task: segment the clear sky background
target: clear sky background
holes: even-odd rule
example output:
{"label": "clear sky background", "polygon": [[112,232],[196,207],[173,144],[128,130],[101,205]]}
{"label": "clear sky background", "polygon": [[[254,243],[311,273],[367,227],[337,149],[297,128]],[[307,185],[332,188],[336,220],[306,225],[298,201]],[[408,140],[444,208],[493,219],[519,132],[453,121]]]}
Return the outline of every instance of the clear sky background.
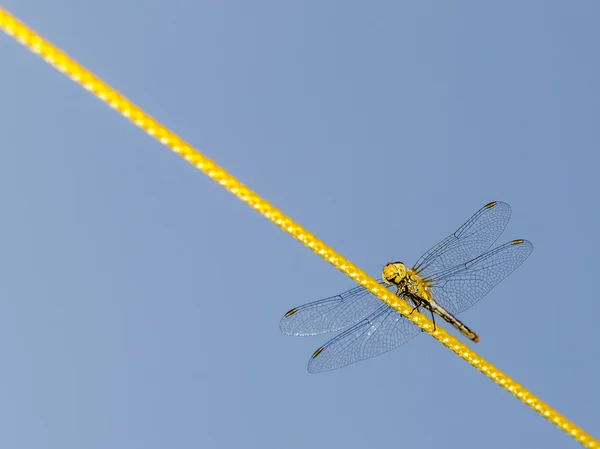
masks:
{"label": "clear sky background", "polygon": [[[499,242],[527,237],[536,247],[530,259],[461,318],[482,337],[476,351],[596,437],[600,437],[598,317],[598,192],[600,2],[594,1],[337,2],[152,0],[3,0],[2,5],[374,277],[391,258],[412,264],[426,249],[453,231],[488,201],[504,200],[514,208],[511,222]],[[385,355],[326,374],[311,375],[305,370],[308,357],[330,337],[294,338],[279,333],[279,318],[291,307],[352,288],[352,281],[4,34],[0,37],[1,229],[0,338],[0,446],[7,449],[324,448],[577,448],[577,443],[425,334]]]}

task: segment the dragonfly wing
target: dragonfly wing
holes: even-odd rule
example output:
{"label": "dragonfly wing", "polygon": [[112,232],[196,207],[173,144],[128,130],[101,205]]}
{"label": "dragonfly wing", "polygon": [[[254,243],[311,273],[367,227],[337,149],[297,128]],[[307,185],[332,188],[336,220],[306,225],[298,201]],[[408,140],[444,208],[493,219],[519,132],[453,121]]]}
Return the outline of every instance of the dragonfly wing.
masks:
{"label": "dragonfly wing", "polygon": [[420,333],[420,329],[410,321],[386,304],[381,304],[372,314],[334,338],[316,351],[308,362],[308,372],[317,373],[336,369],[365,359],[370,358],[391,350],[405,343]]}
{"label": "dragonfly wing", "polygon": [[514,240],[491,250],[484,254],[462,265],[441,272],[428,279],[432,295],[436,302],[454,315],[461,313],[471,307],[518,267],[523,263],[533,250],[531,242],[524,240]]}
{"label": "dragonfly wing", "polygon": [[427,278],[434,273],[466,263],[488,250],[499,237],[508,223],[511,213],[511,207],[505,202],[492,202],[483,207],[455,232],[447,237],[429,250],[417,261],[414,268],[422,278]]}
{"label": "dragonfly wing", "polygon": [[[283,333],[296,336],[307,336],[336,331],[350,326],[362,320],[374,312],[383,302],[361,286],[357,286],[339,295],[312,302],[292,309],[286,313],[280,322],[280,329]],[[396,286],[385,284],[381,279],[377,282],[395,292]]]}

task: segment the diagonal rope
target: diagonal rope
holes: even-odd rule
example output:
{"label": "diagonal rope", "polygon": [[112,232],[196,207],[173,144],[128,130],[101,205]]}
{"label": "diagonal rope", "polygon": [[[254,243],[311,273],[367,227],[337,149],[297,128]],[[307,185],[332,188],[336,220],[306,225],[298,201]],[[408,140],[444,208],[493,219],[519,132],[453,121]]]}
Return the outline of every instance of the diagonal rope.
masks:
{"label": "diagonal rope", "polygon": [[583,445],[590,449],[600,449],[600,442],[591,436],[463,344],[439,327],[433,332],[433,323],[420,313],[411,313],[412,308],[365,273],[292,220],[246,187],[222,168],[196,150],[79,64],[17,20],[0,6],[0,28],[8,35],[14,38],[70,78],[116,110],[126,118],[168,147],[234,195],[313,251],[427,332],[460,357]]}

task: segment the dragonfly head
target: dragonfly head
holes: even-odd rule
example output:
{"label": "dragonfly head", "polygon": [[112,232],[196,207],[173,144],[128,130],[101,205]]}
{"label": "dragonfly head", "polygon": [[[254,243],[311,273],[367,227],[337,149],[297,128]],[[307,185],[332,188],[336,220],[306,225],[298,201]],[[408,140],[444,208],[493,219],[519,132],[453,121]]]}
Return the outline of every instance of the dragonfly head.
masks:
{"label": "dragonfly head", "polygon": [[401,262],[392,262],[394,263],[389,263],[383,268],[382,277],[384,282],[388,284],[393,284],[397,285],[406,277],[407,271],[406,266]]}

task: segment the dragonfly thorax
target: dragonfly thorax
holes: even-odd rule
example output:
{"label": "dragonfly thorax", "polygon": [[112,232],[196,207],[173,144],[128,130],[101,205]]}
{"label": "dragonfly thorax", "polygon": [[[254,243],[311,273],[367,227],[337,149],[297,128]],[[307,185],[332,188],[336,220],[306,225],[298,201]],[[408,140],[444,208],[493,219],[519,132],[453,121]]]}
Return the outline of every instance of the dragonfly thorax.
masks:
{"label": "dragonfly thorax", "polygon": [[406,266],[401,262],[392,262],[394,263],[389,263],[383,268],[382,275],[383,281],[388,284],[398,285],[406,278],[407,272]]}

